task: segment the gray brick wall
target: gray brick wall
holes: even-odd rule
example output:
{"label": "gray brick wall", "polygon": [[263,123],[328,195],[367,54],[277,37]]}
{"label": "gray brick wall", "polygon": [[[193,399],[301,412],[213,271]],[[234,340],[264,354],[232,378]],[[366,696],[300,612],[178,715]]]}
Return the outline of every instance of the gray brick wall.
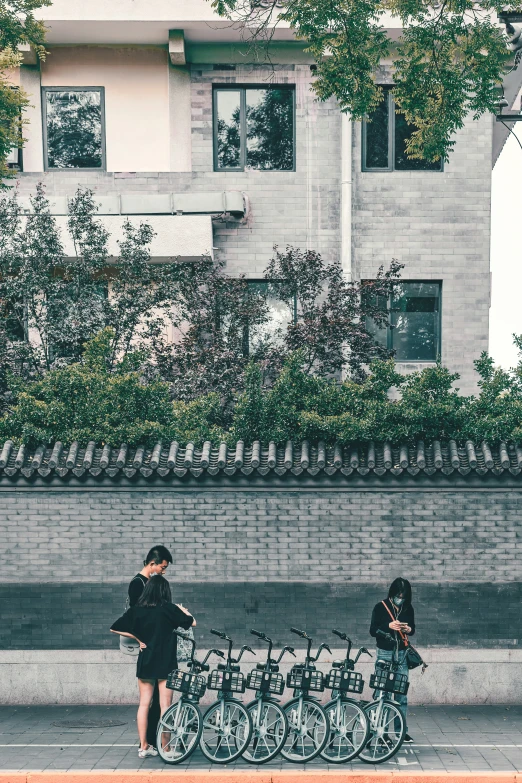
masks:
{"label": "gray brick wall", "polygon": [[398,570],[422,582],[503,582],[522,581],[522,491],[476,491],[363,492],[313,491],[293,492],[197,491],[193,492],[157,491],[44,491],[5,491],[0,494],[3,510],[0,531],[3,564],[0,580],[12,582],[119,582],[132,576],[152,542],[163,542],[172,547],[177,564],[177,582],[325,582],[333,584],[385,582]]}
{"label": "gray brick wall", "polygon": [[519,607],[522,594],[522,537],[520,523],[522,491],[305,491],[301,492],[269,491],[102,491],[85,489],[81,491],[2,491],[0,602],[2,606],[0,645],[9,649],[111,647],[115,642],[108,634],[109,625],[122,610],[126,587],[152,543],[166,543],[175,558],[169,574],[176,600],[182,600],[199,619],[198,637],[207,644],[209,627],[219,624],[243,639],[251,627],[261,624],[282,642],[287,638],[289,625],[301,623],[326,639],[335,625],[342,625],[362,641],[367,640],[369,612],[394,577],[404,575],[413,582],[422,632],[418,641],[424,645],[519,646],[522,635]]}

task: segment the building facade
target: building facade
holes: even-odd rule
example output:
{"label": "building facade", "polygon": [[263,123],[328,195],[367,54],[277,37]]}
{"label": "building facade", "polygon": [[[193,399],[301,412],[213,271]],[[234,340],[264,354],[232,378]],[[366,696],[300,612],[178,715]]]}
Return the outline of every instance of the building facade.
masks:
{"label": "building facade", "polygon": [[[391,327],[378,336],[396,350],[399,367],[407,372],[440,361],[461,376],[460,387],[465,394],[475,389],[473,361],[488,347],[490,196],[493,125],[491,117],[469,122],[458,134],[449,163],[421,168],[404,157],[404,139],[409,130],[394,111],[389,94],[369,124],[356,123],[341,115],[334,100],[319,103],[310,89],[315,65],[287,28],[278,30],[267,54],[249,49],[239,29],[214,15],[208,0],[120,0],[115,4],[98,0],[58,0],[41,12],[48,26],[48,57],[38,64],[28,51],[19,77],[33,104],[27,112],[26,144],[20,160],[19,191],[24,198],[43,180],[57,217],[65,214],[68,199],[79,185],[95,190],[103,220],[116,235],[124,214],[147,220],[157,233],[152,250],[154,258],[196,258],[208,252],[226,263],[226,272],[260,280],[276,245],[314,249],[328,260],[340,259],[347,277],[369,279],[394,258],[404,264],[402,287],[390,307]],[[377,78],[387,86],[392,78],[385,62]]]}

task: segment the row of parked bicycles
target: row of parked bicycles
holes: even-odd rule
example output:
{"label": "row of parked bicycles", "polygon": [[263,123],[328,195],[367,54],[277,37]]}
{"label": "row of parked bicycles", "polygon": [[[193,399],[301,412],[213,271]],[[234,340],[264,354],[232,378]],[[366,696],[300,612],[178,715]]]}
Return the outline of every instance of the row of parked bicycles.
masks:
{"label": "row of parked bicycles", "polygon": [[[286,679],[286,686],[294,691],[293,698],[283,704],[276,698],[284,693],[285,681],[278,667],[285,654],[295,655],[294,647],[284,646],[277,659],[273,657],[273,641],[263,633],[251,629],[253,636],[268,644],[267,661],[258,664],[246,677],[241,673],[239,663],[245,651],[255,652],[245,644],[234,659],[232,654],[233,640],[224,633],[216,630],[210,632],[229,644],[227,653],[217,649],[210,650],[202,662],[195,658],[195,642],[190,639],[192,650],[186,671],[179,669],[169,675],[167,687],[180,693],[180,698],[163,715],[158,726],[157,747],[161,757],[167,764],[178,764],[186,760],[198,747],[212,763],[227,764],[241,757],[251,764],[264,764],[280,754],[289,762],[307,763],[319,755],[329,763],[346,763],[358,757],[365,762],[375,764],[387,761],[400,750],[406,731],[405,720],[393,694],[405,694],[408,689],[407,677],[398,671],[397,652],[391,661],[377,661],[375,672],[370,678],[370,687],[374,689],[374,700],[367,702],[354,698],[363,692],[364,680],[355,667],[360,657],[371,654],[364,646],[351,658],[352,642],[344,632],[332,630],[347,646],[345,659],[333,661],[331,672],[325,675],[315,665],[323,649],[332,652],[328,644],[322,643],[314,656],[312,652],[313,641],[305,632],[291,627],[292,632],[308,642],[305,662],[294,664]],[[198,704],[207,688],[217,692],[217,699],[203,714]],[[255,698],[246,705],[236,697],[247,689],[255,691]],[[324,706],[314,694],[326,690],[331,690],[331,698]],[[211,672],[207,662],[212,655],[225,660]],[[387,639],[394,640],[390,634],[382,633]]]}

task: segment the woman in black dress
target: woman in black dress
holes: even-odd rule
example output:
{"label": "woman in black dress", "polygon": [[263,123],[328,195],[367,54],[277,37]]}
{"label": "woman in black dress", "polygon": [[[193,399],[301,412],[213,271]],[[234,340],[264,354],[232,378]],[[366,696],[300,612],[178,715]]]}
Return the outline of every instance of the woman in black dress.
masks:
{"label": "woman in black dress", "polygon": [[112,625],[111,631],[137,640],[140,645],[136,675],[138,679],[140,699],[137,718],[140,746],[138,753],[140,758],[157,755],[157,750],[147,743],[146,737],[149,709],[156,680],[159,688],[161,715],[170,705],[173,693],[165,687],[168,674],[177,667],[177,639],[171,632],[180,626],[186,630],[197,623],[184,607],[172,603],[171,590],[168,582],[164,577],[157,575],[149,579],[137,604],[130,609]]}

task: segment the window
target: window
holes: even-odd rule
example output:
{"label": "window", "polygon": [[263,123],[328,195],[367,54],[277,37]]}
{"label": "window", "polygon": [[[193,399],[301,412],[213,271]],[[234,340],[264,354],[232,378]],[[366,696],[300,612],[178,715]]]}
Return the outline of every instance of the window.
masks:
{"label": "window", "polygon": [[409,159],[406,154],[406,142],[416,128],[407,123],[403,115],[395,113],[395,105],[392,93],[390,88],[383,88],[384,97],[382,101],[370,116],[368,121],[363,121],[363,137],[362,141],[363,163],[363,170],[390,171],[442,171],[442,160],[435,162]]}
{"label": "window", "polygon": [[80,169],[101,170],[105,168],[104,115],[104,88],[43,88],[45,160],[46,169]]}
{"label": "window", "polygon": [[275,334],[280,340],[289,325],[297,321],[297,302],[294,298],[293,306],[289,307],[287,302],[280,298],[277,294],[277,284],[266,280],[248,280],[248,286],[251,291],[259,293],[266,297],[269,313],[269,320],[265,323],[256,327],[255,334],[250,335],[248,327],[246,327],[244,337],[245,354],[254,353],[260,348],[267,339],[273,339]]}
{"label": "window", "polygon": [[26,337],[26,314],[24,306],[21,302],[14,304],[3,299],[0,299],[0,329],[8,340],[15,342],[24,341]]}
{"label": "window", "polygon": [[391,299],[388,303],[389,317],[388,327],[377,328],[369,319],[368,328],[378,342],[395,351],[395,359],[400,362],[413,361],[436,361],[440,358],[441,342],[440,338],[441,286],[440,282],[401,282],[396,285]]}
{"label": "window", "polygon": [[214,88],[214,168],[221,171],[266,170],[290,171],[294,169],[294,126],[294,87],[279,86],[265,88],[236,87],[234,88]]}

